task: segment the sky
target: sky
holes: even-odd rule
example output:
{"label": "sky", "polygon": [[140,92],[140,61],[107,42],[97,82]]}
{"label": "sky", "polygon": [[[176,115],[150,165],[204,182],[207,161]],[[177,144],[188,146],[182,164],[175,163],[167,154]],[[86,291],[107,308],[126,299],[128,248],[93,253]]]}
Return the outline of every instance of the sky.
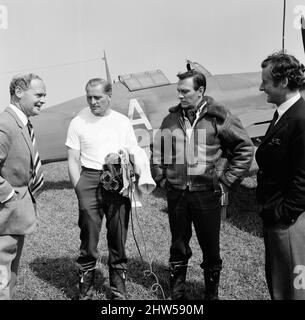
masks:
{"label": "sky", "polygon": [[[282,49],[283,0],[121,0],[0,0],[0,110],[9,103],[9,83],[13,75],[20,72],[35,72],[43,78],[47,86],[47,107],[83,95],[85,85],[90,77],[106,77],[102,56],[105,49],[112,79],[117,80],[118,75],[151,70],[161,69],[171,82],[176,82],[176,73],[185,70],[185,58],[199,62],[213,74],[222,74],[260,71],[260,63],[269,53]],[[305,57],[301,41],[301,31],[295,27],[302,11],[305,16],[305,0],[287,0],[285,32],[285,48],[305,64]]]}

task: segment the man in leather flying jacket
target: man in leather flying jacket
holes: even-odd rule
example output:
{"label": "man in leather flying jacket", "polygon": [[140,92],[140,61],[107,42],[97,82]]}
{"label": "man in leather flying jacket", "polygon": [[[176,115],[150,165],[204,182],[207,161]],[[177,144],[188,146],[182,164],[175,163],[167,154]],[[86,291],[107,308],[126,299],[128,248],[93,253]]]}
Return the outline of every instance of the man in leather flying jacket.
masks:
{"label": "man in leather flying jacket", "polygon": [[[219,240],[221,216],[221,196],[231,188],[242,180],[250,168],[253,156],[253,144],[238,118],[222,105],[218,103],[212,98],[204,95],[206,88],[206,79],[203,74],[191,69],[184,73],[178,74],[179,81],[177,87],[180,104],[169,109],[169,113],[164,119],[160,128],[155,135],[152,147],[152,174],[157,184],[167,189],[168,212],[171,240],[169,263],[170,267],[170,289],[171,299],[185,299],[185,284],[188,262],[192,254],[189,244],[192,233],[192,222],[204,257],[200,267],[204,270],[205,290],[205,300],[217,300],[220,274],[222,267],[222,260],[220,256]],[[219,167],[221,156],[225,153],[228,159],[225,167]]]}

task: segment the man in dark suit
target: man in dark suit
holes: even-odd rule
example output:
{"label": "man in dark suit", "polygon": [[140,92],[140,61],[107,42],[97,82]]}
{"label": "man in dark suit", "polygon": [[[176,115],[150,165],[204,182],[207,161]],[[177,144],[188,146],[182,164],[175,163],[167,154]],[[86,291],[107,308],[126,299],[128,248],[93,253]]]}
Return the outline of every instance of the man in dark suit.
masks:
{"label": "man in dark suit", "polygon": [[36,205],[35,198],[39,189],[43,183],[41,164],[36,146],[34,134],[28,117],[39,115],[42,106],[45,102],[46,88],[42,80],[35,74],[16,75],[12,80],[10,86],[11,104],[0,115],[0,300],[4,300],[12,298],[16,281],[19,262],[24,241],[24,235],[31,233],[35,229],[36,221]]}
{"label": "man in dark suit", "polygon": [[305,299],[304,271],[305,267],[305,101],[301,96],[299,90],[305,83],[305,67],[293,56],[280,52],[267,57],[262,63],[262,82],[259,89],[267,94],[267,101],[277,106],[274,117],[256,153],[256,158],[259,168],[257,176],[257,196],[259,207],[259,213],[263,221],[265,250],[265,267],[267,283],[271,298],[275,300],[290,299]]}

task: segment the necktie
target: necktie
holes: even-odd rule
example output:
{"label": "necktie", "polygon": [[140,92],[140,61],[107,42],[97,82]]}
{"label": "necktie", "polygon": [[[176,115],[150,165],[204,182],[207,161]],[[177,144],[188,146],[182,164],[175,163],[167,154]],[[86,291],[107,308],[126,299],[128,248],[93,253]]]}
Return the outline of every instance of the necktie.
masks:
{"label": "necktie", "polygon": [[267,131],[267,132],[272,128],[273,128],[279,116],[277,109],[274,113],[273,118]]}
{"label": "necktie", "polygon": [[274,115],[272,121],[272,122],[274,126],[279,116],[279,114],[277,110],[274,112]]}
{"label": "necktie", "polygon": [[29,184],[30,191],[34,194],[41,188],[44,182],[43,177],[42,169],[41,166],[41,162],[37,148],[34,134],[34,130],[32,125],[30,121],[29,120],[27,126],[28,128],[30,137],[33,145],[34,155],[34,160],[32,164],[32,173]]}

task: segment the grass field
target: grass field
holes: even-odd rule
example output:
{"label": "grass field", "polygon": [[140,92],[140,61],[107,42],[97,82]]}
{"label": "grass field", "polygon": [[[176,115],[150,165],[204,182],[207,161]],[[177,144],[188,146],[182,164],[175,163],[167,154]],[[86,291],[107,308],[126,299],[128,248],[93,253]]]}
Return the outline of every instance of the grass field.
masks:
{"label": "grass field", "polygon": [[[44,165],[45,178],[46,182],[43,192],[39,199],[40,222],[36,232],[26,237],[25,245],[21,261],[18,284],[16,290],[15,300],[75,300],[77,293],[77,268],[75,262],[78,255],[79,242],[78,215],[77,199],[68,179],[67,168],[67,161],[53,164]],[[221,255],[223,259],[223,271],[221,275],[220,298],[227,300],[264,300],[269,299],[264,276],[264,252],[260,221],[257,216],[255,211],[254,193],[255,181],[248,177],[235,193],[230,194],[233,203],[228,209],[228,218],[222,223],[221,232]],[[167,218],[165,194],[162,190],[156,189],[153,194],[143,198],[143,207],[132,214],[133,229],[130,223],[127,245],[127,253],[129,258],[127,280],[127,287],[129,298],[135,300],[165,299],[169,294],[167,265],[169,251],[170,235]],[[204,285],[202,271],[199,267],[202,257],[194,232],[191,242],[193,253],[187,275],[187,294],[192,299],[203,299]],[[99,245],[101,258],[96,285],[97,292],[94,298],[102,300],[109,299],[109,290],[107,266],[107,247],[105,239],[105,221],[104,221]],[[137,249],[132,231],[134,231],[141,253],[141,257]],[[148,273],[150,269],[156,276]],[[158,282],[160,286],[153,285]]]}

